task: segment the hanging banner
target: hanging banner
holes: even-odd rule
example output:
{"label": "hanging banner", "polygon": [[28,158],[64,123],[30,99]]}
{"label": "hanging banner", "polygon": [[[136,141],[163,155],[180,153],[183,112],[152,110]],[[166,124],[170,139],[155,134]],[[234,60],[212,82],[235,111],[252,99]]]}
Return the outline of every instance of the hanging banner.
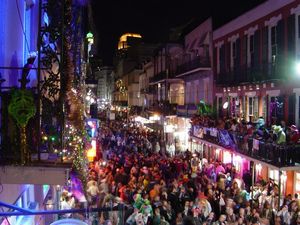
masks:
{"label": "hanging banner", "polygon": [[219,130],[219,142],[222,146],[231,148],[235,148],[235,145],[227,130]]}

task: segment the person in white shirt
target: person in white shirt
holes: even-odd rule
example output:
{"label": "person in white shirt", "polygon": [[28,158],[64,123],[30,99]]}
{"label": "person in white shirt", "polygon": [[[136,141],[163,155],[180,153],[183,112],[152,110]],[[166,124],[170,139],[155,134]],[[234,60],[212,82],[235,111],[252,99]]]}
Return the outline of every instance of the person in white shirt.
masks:
{"label": "person in white shirt", "polygon": [[87,190],[88,198],[89,202],[95,203],[97,196],[100,192],[98,187],[96,181],[91,182],[91,185],[89,186]]}
{"label": "person in white shirt", "polygon": [[[63,210],[68,210],[72,209],[71,205],[69,203],[70,198],[69,196],[65,196],[63,199],[63,200],[60,205],[62,211]],[[67,218],[71,217],[71,213],[67,213],[63,215],[63,217]]]}

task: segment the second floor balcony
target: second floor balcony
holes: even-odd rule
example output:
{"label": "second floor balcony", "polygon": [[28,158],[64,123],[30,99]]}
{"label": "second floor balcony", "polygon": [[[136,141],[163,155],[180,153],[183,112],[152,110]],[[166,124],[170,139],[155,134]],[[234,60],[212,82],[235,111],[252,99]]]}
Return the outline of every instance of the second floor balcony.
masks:
{"label": "second floor balcony", "polygon": [[175,71],[176,76],[180,75],[193,70],[200,68],[206,69],[210,69],[211,67],[211,65],[209,57],[202,57],[198,56],[193,59],[178,66],[177,67]]}
{"label": "second floor balcony", "polygon": [[177,104],[172,104],[167,101],[156,101],[149,107],[149,111],[156,113],[157,113],[161,114],[165,116],[170,115],[176,115],[176,110]]}
{"label": "second floor balcony", "polygon": [[153,77],[149,78],[149,83],[154,83],[162,81],[166,79],[167,79],[167,71],[162,71],[159,73],[154,75]]}
{"label": "second floor balcony", "polygon": [[282,66],[277,65],[272,63],[262,63],[262,64],[255,66],[248,67],[246,65],[233,68],[229,71],[224,71],[219,73],[216,78],[217,84],[218,85],[237,85],[241,83],[255,83],[264,81],[275,80],[283,79],[285,73]]}
{"label": "second floor balcony", "polygon": [[300,144],[279,144],[250,136],[244,135],[238,132],[234,132],[226,130],[215,128],[209,127],[205,127],[198,125],[192,125],[191,135],[205,141],[218,145],[231,151],[236,152],[241,154],[252,158],[258,160],[271,164],[277,167],[281,167],[296,166],[300,164]]}
{"label": "second floor balcony", "polygon": [[198,110],[196,105],[194,104],[186,104],[184,105],[179,105],[177,106],[177,110],[176,114],[179,116],[190,117],[194,116],[197,112],[197,110]]}

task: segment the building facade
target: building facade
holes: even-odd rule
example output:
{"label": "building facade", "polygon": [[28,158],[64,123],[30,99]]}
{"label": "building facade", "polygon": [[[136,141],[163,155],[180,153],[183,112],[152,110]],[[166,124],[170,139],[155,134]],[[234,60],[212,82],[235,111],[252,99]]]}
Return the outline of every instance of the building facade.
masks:
{"label": "building facade", "polygon": [[[114,69],[115,69],[115,78],[114,101],[115,105],[119,105],[128,106],[129,97],[130,99],[130,104],[133,105],[138,106],[139,84],[139,77],[137,74],[141,73],[143,63],[147,61],[151,58],[156,45],[142,42],[142,38],[140,34],[126,33],[120,37],[120,40],[118,45],[118,49],[116,53]],[[128,83],[128,79],[134,84]],[[130,91],[130,98],[128,95]]]}
{"label": "building facade", "polygon": [[[216,104],[220,116],[231,116],[244,119],[247,121],[255,121],[260,117],[264,117],[268,124],[284,120],[289,124],[299,124],[299,74],[296,73],[295,66],[297,62],[299,53],[299,2],[290,0],[288,1],[272,0],[274,1],[267,1],[242,15],[223,26],[217,29],[213,32],[214,54],[214,69],[216,84]],[[223,107],[225,102],[228,107]]]}
{"label": "building facade", "polygon": [[[62,2],[51,2],[51,8],[47,0],[37,1],[6,1],[1,1],[0,12],[1,18],[0,25],[0,63],[1,85],[0,89],[1,105],[1,141],[0,162],[3,167],[0,175],[1,179],[1,186],[0,201],[11,207],[1,207],[3,212],[12,212],[13,206],[20,208],[20,213],[29,210],[45,210],[47,200],[50,194],[54,202],[53,209],[58,209],[59,200],[60,196],[56,195],[57,185],[63,186],[67,184],[68,165],[59,166],[50,159],[51,147],[45,149],[41,139],[42,135],[48,135],[43,128],[46,124],[62,130],[64,125],[55,118],[60,108],[52,102],[58,95],[62,82],[61,76],[61,52],[62,46],[61,39],[62,31],[57,29],[57,15],[60,21],[64,21],[59,13],[53,13],[53,9],[60,13]],[[12,97],[11,87],[18,88],[22,85],[22,89],[32,93],[37,112],[34,118],[29,121],[26,130],[27,138],[25,146],[28,151],[25,163],[22,159],[20,135],[19,127],[12,116],[8,112],[8,106]],[[81,39],[77,37],[81,35],[81,25],[75,24],[74,20],[68,24],[67,28],[73,31],[72,40],[72,60],[74,67],[74,80],[81,74],[80,68],[81,56]],[[49,224],[56,219],[45,216],[21,216],[0,217],[0,224]],[[81,5],[76,4],[70,5],[64,4],[76,14],[76,20],[82,16]],[[44,105],[46,97],[50,106],[51,110]],[[55,35],[51,36],[50,31],[55,31]],[[46,153],[41,154],[41,150],[46,150]],[[72,28],[77,25],[76,32]],[[52,118],[46,121],[45,117]],[[55,145],[53,140],[52,151]],[[20,98],[23,103],[24,108],[24,99]],[[55,168],[51,167],[51,163]]]}
{"label": "building facade", "polygon": [[114,74],[113,69],[114,68],[105,66],[106,67],[101,67],[95,72],[95,76],[98,82],[97,89],[97,96],[96,94],[97,100],[97,104],[100,106],[107,104],[110,104],[112,99],[112,94],[114,87]]}
{"label": "building facade", "polygon": [[144,63],[143,66],[143,70],[140,75],[139,78],[139,106],[147,109],[148,108],[153,105],[153,90],[150,88],[149,81],[154,75],[154,69],[153,62],[152,60],[148,60],[150,61]]}
{"label": "building facade", "polygon": [[213,86],[212,57],[212,19],[209,18],[184,36],[184,47],[182,52],[173,56],[171,62],[173,66],[176,77],[184,80],[184,85],[181,90],[179,87],[175,92],[184,95],[184,101],[180,102],[177,107],[177,117],[172,118],[169,123],[172,124],[176,124],[175,130],[169,134],[175,141],[175,146],[177,149],[184,150],[189,148],[188,142],[189,138],[188,134],[191,126],[190,123],[190,118],[197,113],[197,106],[201,100],[202,101],[212,106],[213,104]]}
{"label": "building facade", "polygon": [[[295,124],[299,126],[299,76],[296,69],[299,51],[299,1],[287,0],[269,0],[213,31],[213,70],[215,85],[214,102],[217,109],[218,117],[235,118],[239,121],[254,122],[262,116],[268,125],[277,124],[283,120],[289,125]],[[192,125],[190,147],[194,151],[198,151],[202,157],[212,161],[217,161],[234,166],[237,172],[237,177],[242,177],[249,170],[252,177],[252,186],[259,180],[268,180],[273,179],[278,187],[278,194],[276,198],[282,199],[284,195],[299,193],[300,176],[299,161],[299,149],[287,144],[283,146],[274,143],[270,146],[263,138],[259,139],[254,135],[246,136],[240,133],[237,134],[227,129],[218,128],[195,120]],[[277,204],[278,209],[281,204]]]}

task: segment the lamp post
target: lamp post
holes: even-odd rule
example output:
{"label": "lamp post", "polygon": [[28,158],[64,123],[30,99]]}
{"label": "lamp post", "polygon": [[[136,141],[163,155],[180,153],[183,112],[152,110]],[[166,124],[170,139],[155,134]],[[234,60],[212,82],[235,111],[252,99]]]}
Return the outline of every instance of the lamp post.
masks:
{"label": "lamp post", "polygon": [[92,33],[90,31],[88,34],[87,32],[86,38],[88,43],[87,56],[87,62],[89,62],[89,60],[91,48],[94,43],[94,37]]}

